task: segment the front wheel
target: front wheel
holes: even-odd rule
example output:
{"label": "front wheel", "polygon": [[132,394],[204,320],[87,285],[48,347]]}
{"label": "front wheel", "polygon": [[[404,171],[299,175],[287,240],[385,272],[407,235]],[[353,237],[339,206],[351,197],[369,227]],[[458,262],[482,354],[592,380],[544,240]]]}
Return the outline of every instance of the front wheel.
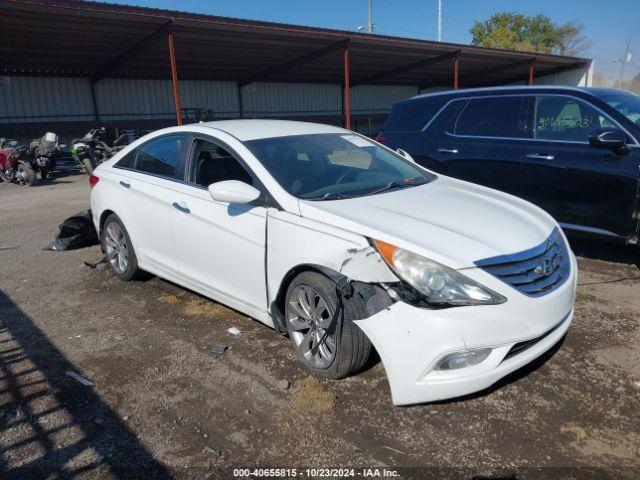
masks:
{"label": "front wheel", "polygon": [[1,180],[7,183],[11,183],[14,179],[14,170],[9,168],[7,169],[0,168],[0,180]]}
{"label": "front wheel", "polygon": [[16,180],[20,185],[31,186],[35,183],[36,178],[36,174],[33,168],[27,163],[23,162],[19,162],[17,168],[15,176]]}
{"label": "front wheel", "polygon": [[107,217],[101,232],[101,242],[109,264],[116,276],[123,280],[128,281],[140,277],[141,271],[138,267],[137,258],[130,238],[126,229],[117,215],[112,214]]}
{"label": "front wheel", "polygon": [[372,345],[362,330],[354,323],[355,319],[366,317],[366,305],[358,298],[354,297],[346,301],[339,296],[336,284],[327,277],[317,272],[310,271],[299,274],[289,285],[286,296],[285,317],[289,337],[299,357],[304,364],[318,375],[334,379],[342,378],[358,372],[366,365],[372,350]]}

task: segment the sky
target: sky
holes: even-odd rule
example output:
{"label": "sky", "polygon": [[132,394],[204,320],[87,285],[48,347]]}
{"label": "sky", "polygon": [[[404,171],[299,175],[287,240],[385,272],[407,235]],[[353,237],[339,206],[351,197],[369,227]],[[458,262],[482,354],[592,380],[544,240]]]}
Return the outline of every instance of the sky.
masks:
{"label": "sky", "polygon": [[[558,24],[571,21],[583,27],[583,33],[591,41],[591,46],[582,56],[595,59],[595,71],[618,81],[621,63],[615,60],[624,56],[628,42],[631,42],[632,61],[625,65],[625,79],[630,79],[640,73],[640,0],[520,0],[443,0],[443,41],[447,42],[467,44],[471,42],[470,28],[475,21],[487,19],[494,13],[504,11],[515,11],[528,15],[545,14]],[[367,0],[129,0],[110,0],[110,2],[260,20],[350,30],[367,25]],[[373,0],[373,21],[376,26],[375,33],[433,40],[437,40],[437,0]]]}

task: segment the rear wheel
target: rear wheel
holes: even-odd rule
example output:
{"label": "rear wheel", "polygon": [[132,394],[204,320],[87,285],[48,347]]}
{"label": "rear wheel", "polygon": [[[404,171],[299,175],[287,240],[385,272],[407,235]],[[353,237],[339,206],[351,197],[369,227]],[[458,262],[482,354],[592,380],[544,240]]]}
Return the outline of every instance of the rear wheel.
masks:
{"label": "rear wheel", "polygon": [[138,267],[136,255],[129,235],[121,221],[117,215],[111,214],[107,218],[103,226],[101,234],[101,241],[109,264],[116,276],[123,280],[128,281],[140,277],[142,272]]}
{"label": "rear wheel", "polygon": [[306,366],[319,375],[335,379],[342,378],[360,371],[368,361],[372,348],[370,341],[358,326],[354,323],[354,319],[366,318],[366,305],[358,298],[354,297],[345,302],[340,298],[336,288],[336,284],[327,277],[317,272],[310,271],[301,273],[289,285],[286,296],[285,317],[288,333],[298,356]]}
{"label": "rear wheel", "polygon": [[36,177],[35,171],[33,169],[30,165],[24,162],[18,163],[15,176],[17,183],[27,186],[31,186],[35,183]]}

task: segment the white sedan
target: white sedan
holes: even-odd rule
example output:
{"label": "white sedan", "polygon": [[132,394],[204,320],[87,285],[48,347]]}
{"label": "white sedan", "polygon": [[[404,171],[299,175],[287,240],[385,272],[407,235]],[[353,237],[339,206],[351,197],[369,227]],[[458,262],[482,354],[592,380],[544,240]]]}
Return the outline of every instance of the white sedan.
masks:
{"label": "white sedan", "polygon": [[161,129],[142,138],[96,169],[90,180],[93,219],[114,274],[129,281],[145,270],[238,310],[282,332],[287,333],[301,361],[316,374],[336,379],[361,371],[375,347],[385,367],[395,405],[446,399],[482,390],[546,352],[563,337],[572,320],[577,274],[576,260],[556,222],[542,210],[513,196],[430,172],[413,162],[405,152],[397,153],[357,133],[327,125],[273,120],[232,120]]}

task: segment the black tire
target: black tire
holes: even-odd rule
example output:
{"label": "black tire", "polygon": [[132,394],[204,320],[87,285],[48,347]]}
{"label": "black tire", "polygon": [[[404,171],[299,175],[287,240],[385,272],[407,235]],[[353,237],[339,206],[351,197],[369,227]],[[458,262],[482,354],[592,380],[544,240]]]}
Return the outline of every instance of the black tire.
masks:
{"label": "black tire", "polygon": [[47,167],[41,167],[40,170],[40,176],[42,180],[47,179],[49,176],[49,171]]}
{"label": "black tire", "polygon": [[127,281],[133,280],[143,277],[143,272],[138,267],[137,259],[134,248],[128,233],[122,222],[116,214],[110,214],[105,221],[102,227],[100,240],[106,256],[110,251],[108,247],[109,237],[108,230],[111,224],[115,224],[122,233],[126,242],[127,258],[126,268],[122,271],[119,270],[112,258],[107,257],[107,262],[116,276],[122,280]]}
{"label": "black tire", "polygon": [[[318,375],[328,378],[337,379],[352,375],[360,371],[367,364],[373,348],[371,342],[361,329],[354,323],[355,319],[367,318],[366,304],[358,295],[340,301],[336,288],[336,284],[326,276],[314,271],[308,271],[300,274],[294,278],[288,287],[285,299],[285,321],[291,341],[298,356],[305,366]],[[298,315],[291,303],[296,301],[292,294],[308,286],[312,287],[326,303],[330,310],[334,313],[338,310],[335,332],[335,355],[330,364],[320,368],[315,365],[313,361],[305,357],[300,346],[296,344],[295,335],[299,336],[302,332],[293,327],[291,318]]]}
{"label": "black tire", "polygon": [[19,182],[22,185],[29,186],[33,186],[36,180],[36,174],[33,168],[27,163],[23,162],[19,162],[17,166],[16,172],[16,176],[20,179]]}
{"label": "black tire", "polygon": [[12,170],[11,173],[9,173],[3,169],[0,168],[0,180],[7,183],[11,183],[14,178],[14,174]]}

